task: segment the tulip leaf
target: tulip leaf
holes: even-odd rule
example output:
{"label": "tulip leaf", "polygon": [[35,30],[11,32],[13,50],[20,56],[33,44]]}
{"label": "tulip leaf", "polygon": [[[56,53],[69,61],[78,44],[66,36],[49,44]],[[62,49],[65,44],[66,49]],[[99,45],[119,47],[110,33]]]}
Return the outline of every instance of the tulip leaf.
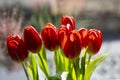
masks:
{"label": "tulip leaf", "polygon": [[[70,64],[69,59],[66,58],[63,53],[61,52],[61,56],[60,56],[61,64],[60,64],[62,68],[63,71],[68,71],[69,69],[68,67],[69,67],[69,64]],[[62,64],[62,65],[61,64]]]}
{"label": "tulip leaf", "polygon": [[67,74],[67,79],[65,80],[76,80],[76,77],[74,68],[71,68],[69,71],[68,76]]}
{"label": "tulip leaf", "polygon": [[35,57],[35,55],[34,54],[30,52],[30,56],[28,64],[28,69],[30,74],[32,78],[32,80],[39,80],[38,70],[37,63]]}
{"label": "tulip leaf", "polygon": [[34,74],[32,69],[32,65],[31,67],[30,63],[27,63],[28,67],[28,70],[30,75],[32,79],[33,80],[34,79],[33,74]]}
{"label": "tulip leaf", "polygon": [[52,75],[48,80],[61,80],[61,76],[62,72],[58,72],[60,73],[56,73],[53,77]]}
{"label": "tulip leaf", "polygon": [[52,77],[49,78],[49,80],[62,80],[57,77],[52,76]]}
{"label": "tulip leaf", "polygon": [[70,60],[65,57],[62,50],[60,48],[56,50],[54,55],[54,59],[56,66],[56,73],[63,71],[69,71],[69,66],[70,68],[71,64]]}
{"label": "tulip leaf", "polygon": [[58,49],[55,51],[54,58],[56,66],[56,73],[63,71],[64,71],[64,66],[63,61],[64,63],[64,57],[60,50],[61,49]]}
{"label": "tulip leaf", "polygon": [[96,68],[108,55],[109,54],[104,54],[98,57],[93,60],[92,59],[87,67],[86,66],[85,76],[84,80],[90,80],[90,78],[93,72]]}
{"label": "tulip leaf", "polygon": [[[66,75],[66,80],[75,80],[76,79],[75,74],[74,68],[73,68],[72,64],[72,60],[69,59],[65,57],[63,52],[59,47],[59,49],[55,51],[54,58],[54,59],[56,66],[56,73],[64,72],[65,71],[69,73]],[[63,78],[63,80],[64,80],[64,79]]]}
{"label": "tulip leaf", "polygon": [[42,44],[42,47],[39,53],[38,54],[38,63],[41,70],[43,71],[47,78],[49,78],[48,63],[47,65],[47,63],[46,52],[44,46]]}
{"label": "tulip leaf", "polygon": [[[67,80],[68,72],[58,72],[60,73],[56,73],[56,75],[50,77],[49,80]],[[68,79],[71,80],[71,79],[72,78]]]}

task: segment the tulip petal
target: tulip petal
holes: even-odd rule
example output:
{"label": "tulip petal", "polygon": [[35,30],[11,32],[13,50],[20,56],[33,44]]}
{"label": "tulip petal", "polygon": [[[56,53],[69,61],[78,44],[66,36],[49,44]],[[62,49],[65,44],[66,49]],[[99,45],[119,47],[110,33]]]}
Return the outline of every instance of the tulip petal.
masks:
{"label": "tulip petal", "polygon": [[34,53],[36,53],[40,51],[42,45],[42,41],[39,34],[35,29],[35,28],[31,26],[28,26],[24,28],[24,40],[25,44],[30,51]]}
{"label": "tulip petal", "polygon": [[88,53],[89,55],[93,55],[97,53],[99,51],[102,44],[102,34],[99,30],[95,29],[90,29],[88,33]]}
{"label": "tulip petal", "polygon": [[54,25],[50,23],[47,23],[43,29],[42,28],[41,34],[45,47],[51,51],[53,51],[58,48],[59,44],[58,37],[58,31]]}
{"label": "tulip petal", "polygon": [[23,62],[28,56],[28,51],[23,41],[19,35],[11,35],[7,37],[7,46],[8,52],[10,56],[12,59],[13,60],[17,62]]}

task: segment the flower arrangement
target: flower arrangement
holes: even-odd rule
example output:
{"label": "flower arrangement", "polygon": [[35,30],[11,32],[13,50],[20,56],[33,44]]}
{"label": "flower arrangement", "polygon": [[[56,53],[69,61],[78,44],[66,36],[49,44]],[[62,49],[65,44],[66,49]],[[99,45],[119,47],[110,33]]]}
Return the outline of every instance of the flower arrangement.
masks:
{"label": "flower arrangement", "polygon": [[[76,30],[75,19],[71,16],[63,16],[61,19],[61,24],[58,30],[52,23],[47,23],[43,28],[39,34],[33,26],[28,26],[24,28],[23,37],[22,39],[19,35],[9,35],[7,38],[7,46],[8,52],[12,60],[22,64],[24,70],[27,77],[27,80],[43,80],[39,78],[39,73],[38,69],[40,68],[44,74],[45,76],[44,80],[90,80],[90,78],[96,67],[106,58],[107,54],[104,54],[96,58],[90,58],[93,56],[98,53],[102,44],[102,34],[100,30],[95,29],[91,29],[81,28],[78,30]],[[48,62],[46,56],[46,50],[44,49],[47,49],[54,52],[54,60],[56,68],[56,74],[53,76],[50,75],[48,67]]]}

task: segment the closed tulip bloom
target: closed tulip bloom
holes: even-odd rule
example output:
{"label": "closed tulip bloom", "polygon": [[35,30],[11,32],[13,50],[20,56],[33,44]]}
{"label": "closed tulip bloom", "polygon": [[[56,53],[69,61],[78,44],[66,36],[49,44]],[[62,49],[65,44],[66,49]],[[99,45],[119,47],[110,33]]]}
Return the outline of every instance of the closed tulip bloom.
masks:
{"label": "closed tulip bloom", "polygon": [[96,29],[90,29],[88,33],[88,53],[89,55],[93,55],[97,53],[99,51],[102,44],[102,35],[101,31],[100,31]]}
{"label": "closed tulip bloom", "polygon": [[67,37],[66,41],[63,41],[65,42],[61,44],[63,44],[62,48],[65,56],[70,59],[78,58],[80,54],[81,50],[81,39],[78,31],[76,30],[72,30],[74,31],[71,31]]}
{"label": "closed tulip bloom", "polygon": [[88,30],[85,28],[81,28],[78,30],[81,36],[82,44],[82,48],[86,48],[88,45]]}
{"label": "closed tulip bloom", "polygon": [[36,53],[40,51],[42,45],[42,41],[39,34],[34,27],[30,26],[28,26],[24,28],[24,35],[23,33],[24,37],[24,41],[26,46],[27,46],[28,50],[34,53]]}
{"label": "closed tulip bloom", "polygon": [[66,40],[63,40],[67,38],[65,37],[73,30],[71,29],[70,28],[65,26],[66,25],[60,25],[59,29],[58,30],[59,43],[62,47],[62,43]]}
{"label": "closed tulip bloom", "polygon": [[62,25],[68,26],[69,25],[73,31],[76,27],[75,24],[75,21],[73,17],[71,16],[62,16],[61,23],[62,21]]}
{"label": "closed tulip bloom", "polygon": [[23,62],[28,56],[28,52],[27,48],[26,48],[24,43],[20,36],[18,35],[11,35],[7,37],[7,46],[8,52],[12,60],[16,61],[17,62]]}
{"label": "closed tulip bloom", "polygon": [[52,24],[51,23],[47,23],[42,30],[41,33],[42,38],[45,46],[48,50],[53,51],[58,48],[59,44],[58,37],[58,31],[56,27]]}

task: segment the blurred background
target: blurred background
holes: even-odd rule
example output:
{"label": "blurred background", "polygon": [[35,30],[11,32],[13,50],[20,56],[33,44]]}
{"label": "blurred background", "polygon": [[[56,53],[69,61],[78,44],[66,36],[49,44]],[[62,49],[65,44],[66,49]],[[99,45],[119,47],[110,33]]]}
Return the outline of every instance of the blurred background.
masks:
{"label": "blurred background", "polygon": [[[93,28],[95,28],[100,29],[103,33],[103,44],[101,49],[98,55],[97,56],[105,53],[109,53],[109,55],[102,64],[99,65],[93,75],[91,79],[92,80],[120,80],[120,49],[119,51],[120,45],[120,0],[0,0],[0,80],[26,80],[26,77],[20,64],[14,63],[10,58],[8,55],[6,48],[6,43],[5,41],[7,36],[12,33],[19,34],[21,35],[23,28],[27,25],[32,25],[40,32],[42,28],[45,24],[47,22],[52,22],[58,28],[61,22],[60,21],[62,15],[73,15],[76,21],[76,26],[79,30],[80,27]],[[50,58],[51,54],[49,54],[48,56],[49,62],[50,60],[52,64],[52,59]],[[51,65],[49,65],[53,67],[52,68],[51,70],[55,67]]]}

